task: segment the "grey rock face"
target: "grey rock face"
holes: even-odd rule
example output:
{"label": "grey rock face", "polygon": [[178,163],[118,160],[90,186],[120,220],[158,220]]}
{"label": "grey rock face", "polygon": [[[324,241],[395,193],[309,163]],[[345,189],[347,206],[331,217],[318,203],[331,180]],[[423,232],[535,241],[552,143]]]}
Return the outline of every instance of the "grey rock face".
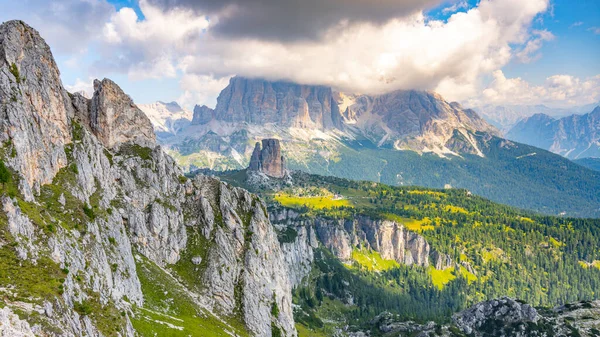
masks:
{"label": "grey rock face", "polygon": [[151,122],[146,116],[133,102],[130,97],[123,92],[114,82],[108,79],[103,79],[102,81],[94,80],[94,94],[91,101],[90,112],[90,127],[99,140],[108,148],[116,148],[120,145],[125,143],[132,142],[144,147],[154,147],[156,144],[156,140]]}
{"label": "grey rock face", "polygon": [[[540,318],[536,310],[529,305],[519,302],[507,297],[502,298],[480,303],[458,314],[453,317],[454,324],[460,329],[467,334],[473,334],[476,336],[484,336],[480,329],[485,325],[499,323],[497,328],[509,328],[513,324],[525,324],[528,322],[536,323]],[[512,336],[528,336],[524,330],[520,333],[517,329]]]}
{"label": "grey rock face", "polygon": [[410,265],[428,266],[432,263],[437,269],[443,269],[456,265],[447,255],[434,251],[423,237],[407,230],[403,225],[392,221],[382,220],[376,220],[363,216],[351,220],[333,219],[328,219],[316,217],[307,218],[290,209],[281,208],[270,212],[269,218],[281,232],[292,230],[297,234],[293,241],[281,243],[282,249],[288,262],[288,273],[294,286],[298,285],[310,272],[310,266],[314,258],[314,251],[320,243],[342,261],[351,263],[353,250],[360,248],[371,249],[380,253],[382,258],[396,261],[401,264]]}
{"label": "grey rock face", "polygon": [[210,108],[205,105],[201,106],[196,105],[194,108],[193,114],[192,125],[206,124],[212,120],[213,120],[214,116],[214,110]]}
{"label": "grey rock face", "polygon": [[[190,244],[190,233],[200,233],[215,243],[203,248],[207,255],[195,260],[201,270],[197,283],[211,286],[189,291],[198,302],[211,311],[226,316],[239,315],[252,335],[269,337],[273,326],[278,327],[284,336],[296,336],[292,312],[290,281],[285,273],[286,264],[273,227],[267,217],[264,206],[257,197],[244,190],[231,187],[215,179],[201,176],[187,180],[174,160],[156,146],[151,123],[116,84],[109,80],[96,81],[94,96],[91,101],[80,95],[69,96],[63,88],[50,51],[37,32],[21,22],[9,22],[0,26],[0,90],[2,102],[0,136],[10,152],[2,154],[8,164],[20,177],[22,194],[31,201],[30,208],[47,201],[38,192],[41,186],[51,183],[61,168],[60,178],[51,188],[60,190],[56,203],[66,216],[64,220],[42,217],[32,221],[16,200],[8,196],[2,196],[2,210],[5,214],[18,258],[34,262],[42,256],[48,257],[60,268],[66,270],[61,295],[40,305],[28,303],[17,305],[44,314],[50,326],[63,330],[62,336],[102,336],[93,315],[82,315],[76,309],[76,304],[95,299],[103,306],[125,313],[123,324],[115,324],[120,336],[136,335],[128,318],[133,314],[131,305],[144,306],[144,297],[136,270],[134,251],[161,267],[177,263]],[[29,333],[27,325],[11,315],[9,306],[0,311],[0,330]],[[70,229],[73,214],[80,214],[84,205],[91,208],[82,218],[81,228]],[[43,326],[35,335],[58,335]],[[277,318],[270,313],[275,302],[279,310]],[[22,75],[15,76],[15,65]],[[51,224],[54,231],[44,231]],[[14,91],[16,102],[10,98]]]}
{"label": "grey rock face", "polygon": [[331,88],[320,86],[308,86],[285,82],[271,82],[264,80],[233,77],[229,84],[219,95],[215,112],[216,119],[228,122],[244,122],[254,124],[276,123],[281,126],[310,127],[321,129],[342,128],[340,112],[334,100]]}
{"label": "grey rock face", "polygon": [[66,165],[67,159],[63,149],[64,145],[71,142],[71,134],[67,119],[72,112],[69,98],[60,81],[60,74],[49,47],[36,31],[21,21],[10,21],[0,25],[0,99],[1,103],[0,116],[0,142],[4,143],[11,142],[14,155],[7,159],[7,164],[23,174],[23,179],[21,189],[27,199],[32,200],[33,194],[39,192],[40,185],[49,183],[57,172]]}
{"label": "grey rock face", "polygon": [[281,147],[278,139],[262,139],[262,150],[261,148],[261,144],[257,142],[251,157],[248,169],[252,171],[258,171],[272,177],[280,178],[284,177],[286,173],[285,164],[285,160],[281,153]]}

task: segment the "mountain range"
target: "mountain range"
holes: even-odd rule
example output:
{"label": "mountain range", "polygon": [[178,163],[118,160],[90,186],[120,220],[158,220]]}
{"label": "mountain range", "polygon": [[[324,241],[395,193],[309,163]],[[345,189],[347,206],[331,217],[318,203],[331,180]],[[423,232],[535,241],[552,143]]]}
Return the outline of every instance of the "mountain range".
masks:
{"label": "mountain range", "polygon": [[504,133],[508,132],[513,127],[522,120],[537,114],[545,114],[554,118],[560,118],[575,114],[584,114],[590,112],[596,107],[600,105],[600,101],[596,103],[566,108],[552,108],[542,104],[538,105],[484,105],[474,106],[473,109],[491,124],[499,129]]}
{"label": "mountain range", "polygon": [[395,185],[416,185],[436,188],[451,187],[465,188],[495,201],[551,214],[567,214],[577,216],[596,216],[600,211],[600,184],[597,172],[593,172],[549,152],[502,138],[499,131],[484,120],[474,111],[446,101],[438,94],[421,91],[397,91],[380,95],[347,94],[325,87],[238,77],[233,77],[218,97],[216,109],[196,105],[191,124],[165,137],[161,131],[160,142],[181,166],[190,171],[200,167],[218,170],[241,169],[247,167],[256,142],[266,138],[279,138],[288,168],[324,175],[332,175],[349,179],[368,180]]}
{"label": "mountain range", "polygon": [[512,128],[506,135],[508,139],[532,145],[540,148],[545,149],[571,159],[578,159],[588,157],[600,157],[600,105],[591,112],[581,115],[572,115],[558,119],[552,117],[544,114],[536,114],[521,121]]}
{"label": "mountain range", "polygon": [[[492,202],[463,189],[395,186],[289,171],[283,145],[278,139],[261,139],[261,144],[247,144],[254,149],[247,170],[187,174],[158,143],[153,121],[175,136],[209,125],[232,126],[237,104],[230,104],[223,110],[228,122],[220,121],[209,108],[198,109],[188,127],[178,130],[163,116],[147,116],[119,86],[109,79],[94,80],[92,97],[66,91],[51,50],[36,30],[19,20],[0,24],[0,336],[171,336],[346,337],[416,335],[427,336],[597,336],[600,332],[600,303],[596,300],[600,277],[600,220],[541,215]],[[499,158],[531,149],[496,137],[484,122],[456,105],[440,103],[434,94],[418,92],[396,92],[403,99],[376,97],[359,106],[405,106],[404,115],[419,121],[419,127],[396,123],[391,111],[340,109],[329,106],[328,89],[300,90],[294,85],[272,90],[296,111],[283,120],[274,114],[275,122],[309,126],[322,134],[343,134],[364,113],[386,120],[359,139],[335,138],[341,144],[369,141],[384,134],[382,149],[425,157],[424,149],[435,147],[447,158]],[[560,164],[538,174],[574,172],[587,175],[592,172],[550,153],[519,156],[532,162],[515,161],[511,170],[537,170],[542,163]],[[583,194],[594,190],[593,180],[567,177]],[[168,109],[171,120],[186,119],[176,105],[160,103],[153,110]],[[449,161],[434,154],[428,156],[435,164]],[[457,129],[447,134],[437,129],[450,125]],[[564,204],[576,199],[563,190]],[[372,141],[367,149],[380,150]],[[406,145],[415,151],[398,151]],[[441,119],[432,118],[425,107]]]}

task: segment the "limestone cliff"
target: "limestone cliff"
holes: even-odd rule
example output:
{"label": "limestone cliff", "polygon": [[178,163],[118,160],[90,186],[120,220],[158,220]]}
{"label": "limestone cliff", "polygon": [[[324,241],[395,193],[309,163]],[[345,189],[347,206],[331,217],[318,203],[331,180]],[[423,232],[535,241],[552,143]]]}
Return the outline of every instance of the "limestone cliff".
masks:
{"label": "limestone cliff", "polygon": [[320,86],[299,85],[287,82],[272,82],[260,79],[254,79],[235,77],[230,80],[229,85],[220,93],[215,110],[216,119],[228,122],[243,122],[262,125],[269,123],[275,123],[282,126],[325,129],[342,128],[341,114],[333,98],[333,93],[331,88]]}
{"label": "limestone cliff", "polygon": [[277,208],[270,211],[269,216],[273,224],[278,227],[281,232],[291,230],[297,234],[293,240],[282,242],[282,248],[285,253],[285,258],[288,262],[288,270],[293,286],[300,284],[302,280],[310,271],[310,266],[313,261],[315,248],[320,244],[329,250],[342,262],[351,263],[353,250],[362,248],[371,249],[379,253],[383,259],[392,260],[404,265],[433,266],[440,270],[456,265],[447,255],[436,252],[421,235],[407,230],[402,224],[393,221],[373,219],[365,216],[360,216],[354,219],[329,219],[318,217],[307,217],[290,209],[284,208]]}
{"label": "limestone cliff", "polygon": [[262,149],[260,143],[256,143],[254,150],[250,159],[250,163],[248,169],[251,171],[261,172],[272,177],[280,178],[284,177],[286,173],[285,160],[281,153],[281,147],[278,139],[262,139]]}
{"label": "limestone cliff", "polygon": [[274,230],[267,217],[265,207],[255,195],[208,177],[186,178],[173,159],[156,146],[150,121],[115,83],[107,79],[95,82],[95,92],[91,101],[80,95],[70,95],[64,90],[49,48],[34,29],[19,21],[12,21],[0,25],[0,135],[2,142],[0,155],[11,176],[1,187],[0,250],[4,270],[10,270],[9,275],[0,274],[0,289],[3,306],[0,321],[16,331],[52,336],[129,336],[163,334],[178,330],[188,334],[194,333],[191,329],[220,329],[221,333],[269,336],[278,332],[284,336],[296,336],[292,314],[290,281],[285,273],[285,261]]}

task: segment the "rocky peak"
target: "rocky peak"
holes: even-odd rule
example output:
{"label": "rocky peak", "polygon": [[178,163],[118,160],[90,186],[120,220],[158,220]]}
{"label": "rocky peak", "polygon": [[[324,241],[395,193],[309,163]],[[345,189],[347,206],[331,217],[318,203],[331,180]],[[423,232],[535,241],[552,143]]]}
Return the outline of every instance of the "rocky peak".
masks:
{"label": "rocky peak", "polygon": [[281,154],[281,150],[280,141],[277,139],[262,139],[262,150],[261,145],[258,141],[256,144],[250,160],[249,170],[264,173],[269,176],[279,178],[283,178],[286,172],[284,158]]}
{"label": "rocky peak", "polygon": [[9,21],[0,25],[0,99],[2,106],[0,110],[0,143],[11,144],[13,156],[6,160],[8,165],[22,174],[25,179],[21,183],[21,190],[28,199],[32,199],[32,192],[38,192],[40,186],[50,182],[60,168],[64,167],[67,161],[63,146],[71,141],[71,132],[68,119],[72,112],[69,97],[60,80],[60,74],[49,47],[36,30],[21,21]]}
{"label": "rocky peak", "polygon": [[331,88],[323,86],[301,85],[284,81],[272,82],[261,79],[252,79],[240,77],[233,77],[228,85],[219,95],[215,112],[215,117],[219,120],[230,122],[244,122],[252,124],[258,124],[275,123],[280,126],[325,129],[342,128],[342,119],[337,105],[334,100]]}
{"label": "rocky peak", "polygon": [[212,120],[213,120],[214,116],[214,110],[204,105],[201,106],[197,105],[194,108],[193,114],[192,125],[197,125],[206,124]]}
{"label": "rocky peak", "polygon": [[117,148],[122,144],[131,142],[146,147],[152,147],[156,146],[156,140],[152,124],[149,118],[135,105],[130,97],[123,92],[119,86],[109,79],[103,79],[102,81],[94,80],[94,92],[89,111],[89,119],[91,130],[107,148]]}

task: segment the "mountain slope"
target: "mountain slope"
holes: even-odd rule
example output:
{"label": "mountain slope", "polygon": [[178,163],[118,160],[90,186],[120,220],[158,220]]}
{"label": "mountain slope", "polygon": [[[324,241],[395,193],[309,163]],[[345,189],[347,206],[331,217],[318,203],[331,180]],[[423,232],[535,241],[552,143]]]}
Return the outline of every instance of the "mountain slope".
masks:
{"label": "mountain slope", "polygon": [[[596,299],[600,271],[598,243],[600,220],[542,216],[491,202],[464,190],[451,189],[435,190],[416,187],[394,187],[368,182],[360,182],[293,172],[290,180],[270,178],[257,185],[253,170],[217,174],[223,179],[233,184],[251,188],[266,200],[271,221],[277,227],[294,289],[295,317],[300,326],[299,331],[307,329],[329,335],[338,329],[349,331],[370,331],[371,335],[397,336],[400,331],[430,320],[447,325],[452,314],[478,302],[507,295],[524,300],[534,306],[555,306],[571,301]],[[559,320],[553,324],[553,315],[547,310],[540,310],[549,319],[547,329],[564,329],[568,326]],[[597,310],[595,318],[583,329],[598,328]],[[437,324],[428,323],[412,331],[433,329]],[[378,324],[379,319],[388,315],[393,318],[385,324]],[[458,316],[473,316],[468,311]]]}
{"label": "mountain slope", "polygon": [[546,115],[538,114],[523,120],[513,127],[507,134],[507,138],[520,142],[533,145],[556,153],[571,159],[576,159],[588,157],[600,157],[600,107],[596,107],[592,112],[582,115],[573,115],[559,119],[555,119]]}
{"label": "mountain slope", "polygon": [[2,309],[0,331],[5,335],[98,336],[230,336],[295,336],[289,280],[285,272],[285,262],[276,235],[260,200],[246,191],[207,177],[186,178],[176,163],[157,146],[150,120],[115,83],[107,79],[94,82],[95,93],[91,99],[67,93],[60,82],[59,73],[48,46],[34,29],[19,21],[0,24],[0,166],[2,211],[0,215],[0,286]]}

